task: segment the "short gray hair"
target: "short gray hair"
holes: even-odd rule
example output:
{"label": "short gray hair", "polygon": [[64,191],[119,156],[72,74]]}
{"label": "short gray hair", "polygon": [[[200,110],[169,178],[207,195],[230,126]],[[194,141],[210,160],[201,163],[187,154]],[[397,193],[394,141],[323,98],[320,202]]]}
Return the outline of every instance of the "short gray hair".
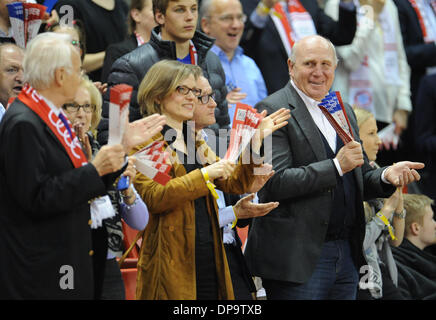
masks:
{"label": "short gray hair", "polygon": [[[335,63],[338,64],[339,60],[336,53],[335,47],[332,42],[328,39],[319,35],[316,35],[307,37],[318,37],[323,39],[328,45],[332,50],[334,54]],[[306,37],[301,39],[296,42],[295,43],[292,48],[289,58],[293,64],[294,63],[296,62],[296,52],[299,45],[303,39],[308,38]]]}
{"label": "short gray hair", "polygon": [[199,11],[198,24],[199,30],[201,26],[201,21],[203,17],[208,18],[209,18],[210,10],[211,12],[212,2],[215,0],[202,0],[201,3]]}
{"label": "short gray hair", "polygon": [[55,70],[62,67],[66,68],[68,73],[72,72],[72,52],[75,50],[71,44],[72,38],[67,34],[56,33],[50,32],[46,32],[38,35],[29,43],[26,49],[23,62],[24,76],[23,74],[24,82],[27,82],[36,89],[47,89],[53,84],[55,75]]}

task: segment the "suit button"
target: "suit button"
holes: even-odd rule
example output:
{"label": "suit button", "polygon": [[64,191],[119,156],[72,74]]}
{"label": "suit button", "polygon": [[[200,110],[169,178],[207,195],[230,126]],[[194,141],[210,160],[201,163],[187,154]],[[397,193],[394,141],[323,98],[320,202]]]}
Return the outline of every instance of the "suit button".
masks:
{"label": "suit button", "polygon": [[169,231],[173,232],[175,230],[174,226],[170,226],[169,229]]}
{"label": "suit button", "polygon": [[89,251],[89,256],[93,256],[94,255],[94,251],[92,250]]}
{"label": "suit button", "polygon": [[92,223],[92,219],[89,219],[88,224],[89,225],[93,224]]}

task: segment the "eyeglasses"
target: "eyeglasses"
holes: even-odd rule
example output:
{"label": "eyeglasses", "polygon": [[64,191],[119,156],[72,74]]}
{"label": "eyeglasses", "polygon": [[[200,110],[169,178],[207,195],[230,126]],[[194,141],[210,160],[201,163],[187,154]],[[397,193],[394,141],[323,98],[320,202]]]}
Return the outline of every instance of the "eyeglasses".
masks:
{"label": "eyeglasses", "polygon": [[205,104],[209,103],[210,99],[216,100],[215,99],[215,94],[213,91],[211,94],[207,94],[202,96],[198,96],[198,100],[203,104]]}
{"label": "eyeglasses", "polygon": [[230,14],[227,15],[219,16],[218,19],[219,20],[224,23],[229,24],[230,24],[235,20],[240,21],[238,22],[245,23],[247,20],[247,16],[244,14],[239,14],[235,16]]}
{"label": "eyeglasses", "polygon": [[195,88],[190,88],[186,86],[182,85],[176,87],[176,91],[180,94],[184,95],[188,95],[189,92],[192,92],[194,96],[198,97],[199,96],[201,95],[201,89]]}
{"label": "eyeglasses", "polygon": [[96,106],[92,104],[88,104],[80,105],[76,103],[67,103],[62,106],[63,109],[70,113],[77,113],[81,107],[86,113],[91,113],[95,111],[96,110]]}

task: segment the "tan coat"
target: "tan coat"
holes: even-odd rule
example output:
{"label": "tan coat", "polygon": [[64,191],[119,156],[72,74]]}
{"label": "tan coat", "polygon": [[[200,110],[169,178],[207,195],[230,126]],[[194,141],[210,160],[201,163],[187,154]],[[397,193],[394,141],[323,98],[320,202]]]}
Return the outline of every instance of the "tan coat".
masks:
{"label": "tan coat", "polygon": [[[172,168],[170,174],[172,178],[164,187],[138,172],[135,181],[135,187],[148,207],[150,215],[149,222],[144,232],[138,267],[136,299],[145,299],[196,300],[195,240],[195,199],[206,196],[209,216],[212,225],[219,291],[218,298],[227,300],[234,299],[232,284],[226,256],[222,241],[222,236],[219,224],[217,204],[206,185],[201,171],[197,169],[187,174],[185,168],[177,159],[177,154],[173,150],[171,158]],[[253,181],[253,164],[247,165],[239,164],[230,178],[223,182],[214,181],[218,188],[225,192],[243,194]],[[218,159],[202,139],[196,143],[197,150],[204,149],[209,164]],[[154,137],[152,141],[163,140],[163,136],[159,134]],[[137,151],[147,144],[136,147]]]}

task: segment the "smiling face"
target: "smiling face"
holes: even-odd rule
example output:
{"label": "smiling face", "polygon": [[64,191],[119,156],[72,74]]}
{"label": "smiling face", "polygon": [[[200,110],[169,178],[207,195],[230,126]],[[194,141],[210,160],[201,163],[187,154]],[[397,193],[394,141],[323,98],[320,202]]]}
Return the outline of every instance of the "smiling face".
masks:
{"label": "smiling face", "polygon": [[334,79],[334,75],[336,67],[336,60],[334,52],[326,40],[318,36],[309,36],[299,41],[298,45],[294,45],[293,51],[294,50],[295,61],[293,63],[290,58],[288,61],[289,73],[296,86],[304,93],[312,99],[319,101],[325,97],[332,85]]}
{"label": "smiling face", "polygon": [[363,148],[367,155],[370,161],[375,161],[376,159],[379,148],[381,141],[377,134],[377,126],[375,118],[372,116],[361,124],[359,128],[359,135],[363,144]]}
{"label": "smiling face", "polygon": [[6,45],[1,49],[0,66],[0,102],[6,107],[9,98],[18,96],[22,88],[23,74],[23,68],[22,64],[24,55],[22,50],[14,45]]}
{"label": "smiling face", "polygon": [[161,27],[162,39],[174,41],[177,43],[185,42],[191,39],[194,35],[196,28],[198,16],[198,9],[197,0],[175,0],[169,2],[165,13],[156,12],[155,17],[156,20]]}
{"label": "smiling face", "polygon": [[209,14],[211,16],[202,18],[202,28],[205,33],[216,39],[215,44],[223,50],[227,54],[233,56],[234,50],[238,47],[244,28],[244,18],[245,18],[240,0],[214,0],[211,6]]}
{"label": "smiling face", "polygon": [[[162,114],[166,115],[169,118],[177,122],[182,122],[193,118],[195,102],[197,98],[191,90],[185,95],[176,90],[161,101]],[[184,86],[191,89],[196,87],[196,81],[193,75],[190,75],[178,85],[180,86]]]}

